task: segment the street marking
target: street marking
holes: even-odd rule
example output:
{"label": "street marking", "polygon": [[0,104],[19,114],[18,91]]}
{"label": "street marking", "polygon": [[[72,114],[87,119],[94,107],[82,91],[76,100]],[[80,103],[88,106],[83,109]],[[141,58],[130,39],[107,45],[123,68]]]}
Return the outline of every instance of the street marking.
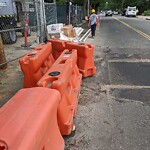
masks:
{"label": "street marking", "polygon": [[137,29],[122,21],[115,17],[112,17],[115,19],[126,26],[138,33],[147,39],[150,40],[150,36],[147,34]]}
{"label": "street marking", "polygon": [[123,62],[136,63],[140,62],[138,63],[141,63],[150,62],[150,59],[144,59],[140,58],[142,59],[120,59],[122,60],[118,59],[113,59],[115,60],[111,59],[113,60],[108,60],[108,62],[112,63],[115,62],[113,63],[117,62],[115,63],[120,62],[120,63]]}
{"label": "street marking", "polygon": [[[118,99],[122,101],[130,102],[135,103],[145,104],[144,103],[144,102],[136,100],[131,99],[121,98],[119,97]],[[113,99],[116,99],[116,97],[112,96],[110,97]],[[116,101],[117,100],[115,100],[115,101]]]}
{"label": "street marking", "polygon": [[131,85],[105,85],[101,87],[103,90],[118,89],[150,89],[150,86],[145,86]]}

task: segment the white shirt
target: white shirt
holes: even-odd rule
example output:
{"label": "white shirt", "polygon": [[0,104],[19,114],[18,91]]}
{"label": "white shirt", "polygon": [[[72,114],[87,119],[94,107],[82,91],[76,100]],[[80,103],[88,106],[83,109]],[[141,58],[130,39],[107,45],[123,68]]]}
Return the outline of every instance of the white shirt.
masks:
{"label": "white shirt", "polygon": [[91,25],[96,24],[96,22],[97,18],[98,18],[96,14],[92,14],[90,17],[90,23]]}

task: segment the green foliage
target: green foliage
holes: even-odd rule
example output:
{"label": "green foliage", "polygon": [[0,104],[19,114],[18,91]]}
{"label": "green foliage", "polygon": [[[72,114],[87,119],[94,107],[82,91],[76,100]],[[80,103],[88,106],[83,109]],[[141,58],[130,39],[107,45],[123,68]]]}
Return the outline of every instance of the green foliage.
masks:
{"label": "green foliage", "polygon": [[[116,9],[120,11],[121,11],[128,7],[129,6],[136,6],[138,8],[139,12],[138,14],[142,14],[145,10],[150,9],[150,0],[100,0],[99,6],[99,10],[104,10],[109,9],[116,10]],[[146,13],[147,15],[147,12]]]}
{"label": "green foliage", "polygon": [[[144,10],[150,9],[150,3],[149,5],[150,1],[149,3],[150,0],[90,0],[90,9],[95,8],[93,9],[99,10],[97,9],[102,10],[110,9],[113,10],[117,10],[121,11],[122,10],[128,6],[137,6],[137,7],[139,10],[139,14],[141,14],[145,11],[146,15],[148,13],[148,14],[150,13],[146,11]],[[69,0],[72,1],[74,5],[75,4],[76,4],[80,6],[84,6],[83,7],[84,16],[87,12],[87,2],[88,0]],[[57,4],[64,4],[68,1],[70,1],[68,0],[56,0]],[[53,0],[45,0],[45,2],[53,2]]]}
{"label": "green foliage", "polygon": [[56,0],[56,3],[59,4],[65,4],[65,0]]}
{"label": "green foliage", "polygon": [[81,6],[83,5],[83,1],[79,0],[73,0],[73,3],[78,5]]}
{"label": "green foliage", "polygon": [[118,0],[101,0],[99,5],[99,9],[102,10],[110,9],[113,10],[119,9],[120,5],[120,1]]}
{"label": "green foliage", "polygon": [[146,10],[148,11],[144,11],[144,16],[150,16],[150,10]]}
{"label": "green foliage", "polygon": [[[56,3],[59,4],[65,4],[65,0],[56,0]],[[43,0],[48,3],[53,3],[53,0]]]}

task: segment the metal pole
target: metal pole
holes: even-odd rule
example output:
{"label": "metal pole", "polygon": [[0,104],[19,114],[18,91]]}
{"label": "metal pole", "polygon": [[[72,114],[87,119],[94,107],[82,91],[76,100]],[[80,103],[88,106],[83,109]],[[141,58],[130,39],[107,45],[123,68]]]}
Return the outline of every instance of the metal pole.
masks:
{"label": "metal pole", "polygon": [[46,22],[45,9],[45,5],[44,0],[41,0],[41,19],[42,17],[41,21],[41,25],[42,29],[41,32],[42,37],[41,42],[45,42],[46,38]]}
{"label": "metal pole", "polygon": [[75,23],[76,27],[79,23],[79,19],[78,21],[79,16],[78,11],[78,7],[76,3],[75,17],[76,17]]}
{"label": "metal pole", "polygon": [[69,15],[68,13],[69,17],[69,25],[70,23],[70,2],[69,5]]}
{"label": "metal pole", "polygon": [[39,11],[39,1],[37,0],[34,1],[35,3],[36,16],[37,20],[37,36],[36,41],[39,45],[40,41],[40,24]]}
{"label": "metal pole", "polygon": [[44,0],[35,0],[35,4],[37,19],[37,43],[40,43],[45,41],[46,39],[46,24],[45,9],[45,5]]}
{"label": "metal pole", "polygon": [[90,15],[89,11],[90,7],[90,0],[88,0],[88,2],[87,13],[88,17]]}
{"label": "metal pole", "polygon": [[56,23],[58,23],[57,14],[57,4],[55,2],[55,6],[56,18]]}

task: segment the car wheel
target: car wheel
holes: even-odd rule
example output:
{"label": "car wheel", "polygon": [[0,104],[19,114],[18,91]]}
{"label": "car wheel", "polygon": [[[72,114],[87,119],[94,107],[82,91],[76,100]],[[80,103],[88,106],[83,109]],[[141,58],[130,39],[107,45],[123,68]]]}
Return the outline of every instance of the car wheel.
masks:
{"label": "car wheel", "polygon": [[[17,39],[16,31],[14,30],[10,30],[12,31],[3,32],[2,35],[3,43],[6,44],[12,44],[16,43]],[[13,28],[14,27],[10,26],[9,29]]]}

